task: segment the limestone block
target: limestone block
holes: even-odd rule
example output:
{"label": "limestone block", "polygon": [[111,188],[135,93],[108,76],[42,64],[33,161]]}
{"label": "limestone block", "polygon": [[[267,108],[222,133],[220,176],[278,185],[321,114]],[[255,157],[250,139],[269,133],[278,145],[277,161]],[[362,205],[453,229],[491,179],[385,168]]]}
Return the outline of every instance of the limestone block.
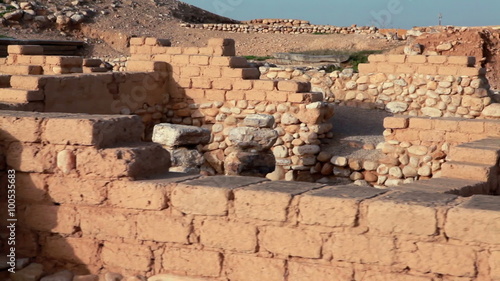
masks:
{"label": "limestone block", "polygon": [[269,149],[273,146],[276,141],[278,137],[278,133],[272,129],[262,128],[242,127],[232,128],[228,137],[232,144],[237,147],[244,150],[252,150],[261,151]]}
{"label": "limestone block", "polygon": [[155,125],[153,132],[153,142],[159,143],[163,145],[170,146],[183,146],[188,145],[207,144],[210,140],[210,131],[206,129],[192,126],[169,124],[165,123]]}

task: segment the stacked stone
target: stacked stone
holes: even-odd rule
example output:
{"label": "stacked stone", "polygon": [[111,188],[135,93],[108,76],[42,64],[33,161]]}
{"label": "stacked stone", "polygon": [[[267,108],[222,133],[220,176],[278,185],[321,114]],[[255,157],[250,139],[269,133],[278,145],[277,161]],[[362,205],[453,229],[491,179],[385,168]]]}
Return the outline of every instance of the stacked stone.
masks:
{"label": "stacked stone", "polygon": [[171,155],[171,166],[170,171],[193,173],[199,173],[204,162],[204,158],[199,149],[200,145],[204,145],[210,142],[210,130],[192,126],[177,125],[162,123],[164,124],[159,124],[154,127],[152,138],[153,142],[161,144]]}
{"label": "stacked stone", "polygon": [[316,25],[304,24],[296,25],[293,23],[259,24],[215,24],[193,24],[185,23],[181,24],[182,27],[221,31],[244,33],[270,33],[293,34],[365,34],[378,35],[383,38],[386,36],[381,35],[376,27],[372,27],[364,26],[360,27],[356,26],[346,27],[342,27],[327,25]]}
{"label": "stacked stone", "polygon": [[255,19],[247,21],[242,21],[242,23],[247,24],[257,24],[274,25],[287,24],[291,26],[311,25],[309,21],[294,19]]}
{"label": "stacked stone", "polygon": [[225,175],[239,175],[264,177],[275,170],[275,166],[276,162],[273,154],[271,148],[276,142],[278,135],[277,131],[273,129],[275,123],[273,115],[259,114],[247,115],[243,121],[242,126],[230,130],[228,138],[231,143],[232,152],[225,158],[224,163]]}
{"label": "stacked stone", "polygon": [[106,66],[107,66],[115,72],[126,72],[127,70],[127,63],[130,58],[129,57],[121,56],[123,57],[115,58],[101,58],[102,61],[105,62]]}

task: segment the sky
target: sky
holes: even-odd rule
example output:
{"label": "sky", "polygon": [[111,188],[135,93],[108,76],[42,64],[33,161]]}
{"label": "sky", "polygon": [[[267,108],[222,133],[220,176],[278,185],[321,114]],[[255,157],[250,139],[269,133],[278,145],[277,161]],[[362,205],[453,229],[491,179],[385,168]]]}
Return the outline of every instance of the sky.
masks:
{"label": "sky", "polygon": [[500,0],[182,0],[182,1],[224,16],[239,20],[247,20],[259,18],[286,18],[307,20],[314,24],[326,24],[340,26],[349,26],[353,24],[376,26],[380,28],[400,28],[409,29],[414,26],[426,26],[437,25],[439,21],[439,14],[442,13],[442,25],[471,26],[500,25]]}

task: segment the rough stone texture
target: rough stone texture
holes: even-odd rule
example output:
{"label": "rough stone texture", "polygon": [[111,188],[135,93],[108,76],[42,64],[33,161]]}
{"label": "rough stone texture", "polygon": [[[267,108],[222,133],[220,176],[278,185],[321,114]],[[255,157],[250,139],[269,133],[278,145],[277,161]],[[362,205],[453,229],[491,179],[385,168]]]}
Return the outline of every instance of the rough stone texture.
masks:
{"label": "rough stone texture", "polygon": [[205,144],[210,141],[210,131],[202,128],[198,128],[193,126],[178,125],[170,124],[159,124],[155,126],[153,132],[153,142],[159,143],[163,145],[170,146],[183,146],[190,145]]}
{"label": "rough stone texture", "polygon": [[229,139],[233,145],[239,148],[246,150],[252,150],[261,151],[270,149],[276,141],[278,137],[278,134],[275,130],[263,128],[242,127],[238,127],[231,130],[229,134]]}
{"label": "rough stone texture", "polygon": [[274,155],[270,151],[266,153],[264,152],[253,152],[237,151],[233,152],[226,157],[224,161],[224,169],[226,175],[230,175],[253,176],[264,177],[275,170],[276,161]]}
{"label": "rough stone texture", "polygon": [[253,127],[260,128],[271,128],[273,127],[275,123],[275,119],[272,115],[262,114],[254,114],[250,115],[247,115],[243,121],[243,126]]}

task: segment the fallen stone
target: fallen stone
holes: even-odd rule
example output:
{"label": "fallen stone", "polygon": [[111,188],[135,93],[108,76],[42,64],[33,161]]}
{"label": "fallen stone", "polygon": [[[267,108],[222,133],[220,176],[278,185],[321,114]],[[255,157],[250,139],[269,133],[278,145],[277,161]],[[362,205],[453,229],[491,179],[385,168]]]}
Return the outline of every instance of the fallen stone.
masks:
{"label": "fallen stone", "polygon": [[493,117],[497,118],[500,117],[500,103],[494,103],[488,106],[483,109],[482,114],[487,117]]}
{"label": "fallen stone", "polygon": [[11,274],[10,277],[13,281],[39,281],[43,273],[43,266],[40,264],[36,263],[32,263],[23,269],[20,270],[15,273]]}
{"label": "fallen stone", "polygon": [[264,114],[253,114],[246,116],[243,121],[243,125],[245,126],[259,128],[271,128],[275,125],[275,120],[273,116],[272,115]]}
{"label": "fallen stone", "polygon": [[422,113],[426,116],[433,117],[441,117],[443,113],[442,112],[442,111],[436,108],[428,107],[424,107],[421,109]]}
{"label": "fallen stone", "polygon": [[231,129],[228,138],[232,144],[240,149],[245,150],[252,150],[261,151],[269,149],[274,145],[278,137],[278,134],[275,130],[266,128],[239,127]]}
{"label": "fallen stone", "polygon": [[203,156],[197,149],[190,149],[183,147],[179,147],[181,148],[167,149],[170,152],[172,165],[174,167],[185,167],[183,168],[198,167],[204,163]]}
{"label": "fallen stone", "polygon": [[72,281],[74,276],[72,272],[67,270],[63,270],[65,271],[61,271],[54,274],[43,277],[40,281]]}
{"label": "fallen stone", "polygon": [[409,107],[407,103],[395,101],[396,102],[390,102],[386,105],[386,109],[387,111],[395,114],[396,113],[398,113],[405,112],[408,108]]}
{"label": "fallen stone", "polygon": [[210,131],[206,129],[192,126],[181,125],[177,125],[171,124],[164,123],[154,125],[152,141],[158,143],[168,146],[182,146],[202,144],[207,144],[210,140]]}
{"label": "fallen stone", "polygon": [[450,43],[445,43],[438,45],[436,48],[436,50],[441,51],[447,51],[452,49],[453,47],[454,46]]}

